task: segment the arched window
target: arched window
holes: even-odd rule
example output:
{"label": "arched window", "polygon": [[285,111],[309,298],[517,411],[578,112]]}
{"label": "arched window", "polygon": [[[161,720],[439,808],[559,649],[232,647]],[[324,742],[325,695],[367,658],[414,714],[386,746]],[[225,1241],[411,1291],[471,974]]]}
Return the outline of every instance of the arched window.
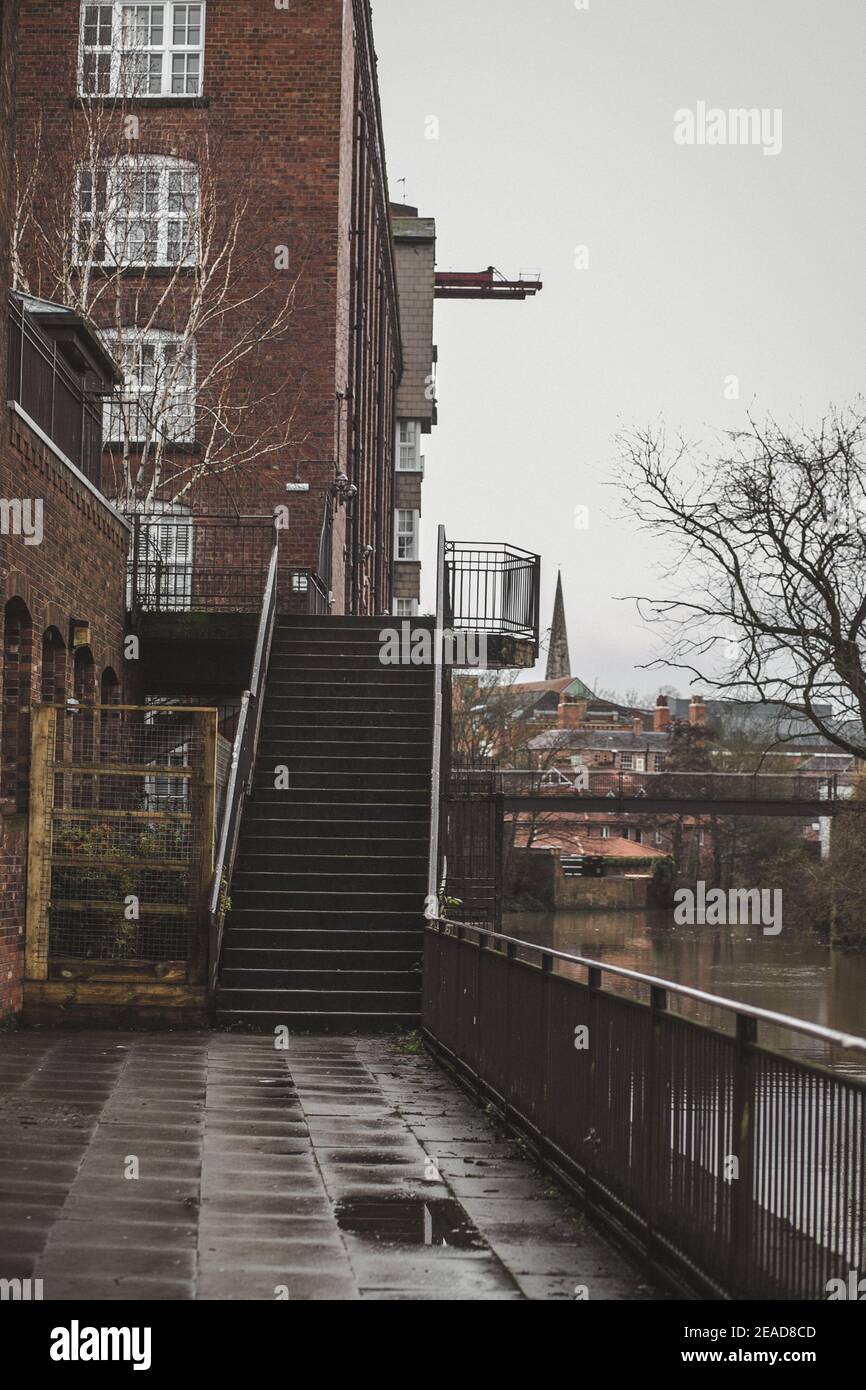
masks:
{"label": "arched window", "polygon": [[2,730],[0,734],[0,796],[13,801],[19,810],[26,809],[28,802],[30,746],[30,712],[32,689],[33,630],[30,613],[20,597],[7,601],[4,609],[2,703]]}
{"label": "arched window", "polygon": [[54,627],[50,627],[43,634],[42,645],[40,699],[43,704],[63,704],[66,699],[66,646],[59,631]]}
{"label": "arched window", "polygon": [[109,667],[103,671],[100,684],[100,705],[114,705],[121,703],[120,684],[119,679],[113,668]]}
{"label": "arched window", "polygon": [[[95,673],[93,657],[89,647],[80,647],[75,652],[73,663],[73,692],[78,705],[73,718],[72,747],[73,763],[79,766],[93,764],[95,753],[94,721]],[[74,782],[74,804],[82,806],[93,805],[93,775],[76,775]]]}

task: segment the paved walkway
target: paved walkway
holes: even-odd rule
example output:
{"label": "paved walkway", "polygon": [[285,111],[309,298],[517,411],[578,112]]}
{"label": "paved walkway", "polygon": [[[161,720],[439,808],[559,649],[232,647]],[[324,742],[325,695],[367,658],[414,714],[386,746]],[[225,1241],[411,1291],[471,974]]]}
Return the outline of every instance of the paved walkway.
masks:
{"label": "paved walkway", "polygon": [[433,1062],[392,1037],[292,1037],[287,1051],[277,1051],[271,1038],[221,1034],[21,1033],[0,1036],[0,1278],[42,1278],[45,1299],[574,1299],[576,1286],[586,1286],[590,1299],[647,1299],[654,1293],[618,1254],[584,1222]]}

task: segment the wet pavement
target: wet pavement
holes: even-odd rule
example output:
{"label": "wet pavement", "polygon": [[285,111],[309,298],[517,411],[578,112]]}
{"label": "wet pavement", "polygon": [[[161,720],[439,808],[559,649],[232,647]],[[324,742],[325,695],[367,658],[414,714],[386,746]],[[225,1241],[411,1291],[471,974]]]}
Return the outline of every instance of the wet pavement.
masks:
{"label": "wet pavement", "polygon": [[355,1300],[652,1299],[649,1284],[573,1208],[427,1055],[395,1037],[292,1037],[283,1051],[268,1037],[224,1034],[19,1033],[0,1036],[0,1279],[42,1279],[44,1299]]}

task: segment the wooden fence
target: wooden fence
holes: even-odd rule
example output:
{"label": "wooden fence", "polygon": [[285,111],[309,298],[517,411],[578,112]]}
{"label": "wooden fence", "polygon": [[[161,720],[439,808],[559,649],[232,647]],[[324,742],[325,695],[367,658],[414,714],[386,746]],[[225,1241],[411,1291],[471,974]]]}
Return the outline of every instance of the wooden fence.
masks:
{"label": "wooden fence", "polygon": [[179,706],[42,706],[34,710],[31,779],[24,1017],[57,1021],[57,1016],[87,1010],[111,1018],[119,1006],[146,1018],[176,1011],[203,1022],[206,1009],[207,893],[213,871],[217,767],[217,711]]}

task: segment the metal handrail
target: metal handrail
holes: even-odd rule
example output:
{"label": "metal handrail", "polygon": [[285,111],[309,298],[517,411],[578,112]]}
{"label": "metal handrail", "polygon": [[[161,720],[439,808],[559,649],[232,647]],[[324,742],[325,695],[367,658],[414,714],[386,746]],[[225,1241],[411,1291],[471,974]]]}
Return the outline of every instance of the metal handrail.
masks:
{"label": "metal handrail", "polygon": [[251,778],[257,758],[268,666],[276,618],[280,528],[274,525],[272,553],[262,603],[253,661],[250,689],[244,692],[232,754],[231,770],[227,787],[221,830],[208,904],[210,948],[209,963],[209,989],[212,994],[216,987],[223,937],[226,895],[231,882],[244,806],[249,794]]}
{"label": "metal handrail", "polygon": [[[431,775],[431,808],[427,892],[428,908],[434,900],[438,902],[439,834],[441,787],[442,739],[444,686],[443,681],[442,649],[438,637],[434,644],[434,708]],[[439,525],[437,539],[437,573],[436,634],[444,632],[447,605],[446,590],[445,558],[447,545],[444,526]]]}
{"label": "metal handrail", "polygon": [[631,980],[665,992],[689,998],[698,1002],[731,1011],[738,1015],[807,1035],[847,1050],[866,1052],[866,1038],[844,1033],[824,1026],[706,992],[702,990],[626,968],[583,957],[512,937],[472,923],[461,923],[441,916],[427,921],[427,926],[434,930],[441,926],[453,928],[461,935],[468,931],[491,939],[497,944],[535,951],[551,959],[561,960],[590,970]]}

